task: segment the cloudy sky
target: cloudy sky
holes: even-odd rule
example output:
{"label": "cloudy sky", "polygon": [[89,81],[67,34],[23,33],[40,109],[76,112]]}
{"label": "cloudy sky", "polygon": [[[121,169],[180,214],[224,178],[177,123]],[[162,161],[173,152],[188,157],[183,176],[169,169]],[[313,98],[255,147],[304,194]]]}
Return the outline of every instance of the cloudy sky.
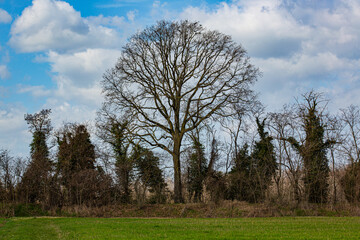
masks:
{"label": "cloudy sky", "polygon": [[0,148],[10,149],[12,154],[26,156],[31,138],[24,120],[24,113],[33,113],[45,108],[51,108],[54,125],[59,126],[62,122],[73,121],[81,122],[93,120],[96,112],[102,102],[100,82],[104,71],[114,65],[123,45],[132,34],[162,19],[173,20],[186,19],[199,21],[209,29],[217,30],[230,35],[247,50],[253,64],[260,68],[263,74],[254,87],[268,111],[278,110],[285,103],[292,102],[295,97],[311,89],[324,92],[331,101],[329,106],[333,110],[360,103],[360,0],[242,0],[236,1],[192,0],[159,1],[137,0],[66,0],[62,1],[50,0],[0,0]]}

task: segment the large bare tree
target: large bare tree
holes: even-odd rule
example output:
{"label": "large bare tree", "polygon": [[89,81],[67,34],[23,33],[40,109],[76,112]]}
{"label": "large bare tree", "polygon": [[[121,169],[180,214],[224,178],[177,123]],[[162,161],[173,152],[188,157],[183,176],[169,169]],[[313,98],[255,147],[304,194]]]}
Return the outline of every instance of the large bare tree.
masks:
{"label": "large bare tree", "polygon": [[132,36],[124,48],[120,57],[115,67],[107,71],[102,82],[106,103],[113,105],[119,114],[132,115],[136,120],[131,123],[137,128],[136,135],[144,141],[153,146],[161,148],[169,153],[173,157],[174,179],[174,202],[183,202],[182,195],[180,157],[181,147],[185,134],[193,130],[203,123],[208,120],[232,116],[245,103],[253,99],[253,92],[249,89],[253,82],[257,79],[259,72],[250,62],[245,50],[228,36],[218,32],[206,30],[200,23],[187,21],[175,22],[162,21]]}

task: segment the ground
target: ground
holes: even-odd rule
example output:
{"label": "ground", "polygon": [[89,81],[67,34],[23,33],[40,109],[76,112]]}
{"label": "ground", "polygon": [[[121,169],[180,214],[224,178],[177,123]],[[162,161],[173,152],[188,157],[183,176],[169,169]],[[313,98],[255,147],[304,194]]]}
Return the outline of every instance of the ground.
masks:
{"label": "ground", "polygon": [[360,217],[296,217],[264,218],[79,218],[29,217],[27,218],[18,218],[0,219],[0,239],[360,239]]}

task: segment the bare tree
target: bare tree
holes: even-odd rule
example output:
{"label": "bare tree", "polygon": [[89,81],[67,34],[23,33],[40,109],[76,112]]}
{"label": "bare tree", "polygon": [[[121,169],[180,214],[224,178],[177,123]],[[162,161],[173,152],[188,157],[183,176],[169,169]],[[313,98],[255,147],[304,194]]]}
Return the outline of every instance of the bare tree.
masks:
{"label": "bare tree", "polygon": [[351,105],[345,109],[341,109],[340,119],[343,125],[344,130],[343,131],[343,138],[342,151],[346,156],[350,163],[350,164],[354,164],[360,161],[360,138],[359,140],[360,132],[360,108],[357,106]]}
{"label": "bare tree", "polygon": [[341,155],[343,155],[348,165],[346,169],[345,174],[341,181],[344,191],[346,199],[350,202],[360,201],[360,186],[359,182],[360,176],[360,138],[359,140],[360,132],[360,107],[352,105],[345,109],[341,109],[340,118],[343,126],[342,137],[342,144],[340,145],[340,149]]}
{"label": "bare tree", "polygon": [[338,199],[337,188],[337,182],[336,182],[338,174],[337,173],[339,169],[337,165],[339,160],[335,157],[341,157],[341,154],[339,150],[341,149],[343,144],[347,144],[343,141],[343,136],[342,132],[344,128],[343,123],[339,117],[338,116],[326,115],[324,121],[325,119],[326,123],[325,134],[327,139],[331,139],[335,142],[329,146],[329,151],[331,162],[331,166],[332,174],[331,178],[332,192],[332,204],[336,204]]}
{"label": "bare tree", "polygon": [[181,165],[180,155],[182,142],[185,134],[193,130],[205,121],[213,118],[234,116],[237,108],[251,100],[253,95],[250,86],[257,78],[259,73],[257,69],[251,64],[245,50],[239,45],[232,41],[231,37],[215,31],[208,31],[197,22],[186,21],[176,22],[161,21],[132,36],[123,51],[115,67],[106,73],[102,82],[105,95],[106,102],[115,106],[120,114],[131,114],[135,120],[131,123],[137,128],[136,135],[150,145],[162,148],[172,156],[174,172],[174,202],[182,202]]}
{"label": "bare tree", "polygon": [[279,168],[278,173],[275,178],[275,182],[277,189],[278,197],[281,197],[282,193],[281,185],[284,178],[282,175],[284,174],[289,180],[292,190],[290,194],[297,203],[300,203],[302,196],[303,191],[301,181],[303,164],[301,158],[292,148],[290,143],[286,139],[293,137],[297,139],[303,143],[305,138],[301,130],[300,124],[296,115],[296,105],[285,105],[280,113],[270,113],[269,118],[271,122],[269,125],[271,130],[271,134],[275,140],[275,145]]}
{"label": "bare tree", "polygon": [[[3,188],[4,192],[3,196],[4,200],[10,202],[15,200],[15,183],[14,162],[14,158],[10,156],[10,154],[8,150],[0,150],[0,184],[3,183]],[[1,195],[0,198],[1,200]]]}
{"label": "bare tree", "polygon": [[51,109],[42,109],[39,113],[31,114],[25,114],[24,118],[25,120],[29,126],[29,128],[30,132],[34,133],[37,132],[41,132],[47,135],[51,132],[52,129],[51,120],[49,117],[49,116],[51,113]]}

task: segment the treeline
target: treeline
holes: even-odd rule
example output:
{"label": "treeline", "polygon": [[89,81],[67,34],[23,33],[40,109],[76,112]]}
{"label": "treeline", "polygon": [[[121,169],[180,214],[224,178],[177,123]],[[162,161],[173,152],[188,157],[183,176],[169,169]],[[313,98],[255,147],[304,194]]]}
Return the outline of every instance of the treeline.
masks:
{"label": "treeline", "polygon": [[251,87],[261,74],[251,63],[243,47],[224,34],[206,29],[199,23],[186,21],[176,22],[161,21],[133,35],[124,47],[116,64],[104,74],[102,82],[104,101],[95,121],[96,129],[91,139],[86,124],[69,123],[58,129],[52,129],[49,110],[24,116],[33,137],[28,161],[12,157],[7,150],[1,151],[0,168],[0,200],[4,202],[37,203],[45,207],[60,207],[73,205],[100,206],[123,203],[206,202],[219,202],[223,200],[238,200],[252,203],[265,202],[292,203],[313,203],[318,204],[343,202],[356,203],[360,201],[360,151],[359,147],[360,121],[359,107],[351,106],[335,115],[329,114],[326,99],[320,94],[312,91],[301,96],[294,105],[285,105],[281,111],[265,114],[264,109]]}
{"label": "treeline", "polygon": [[[148,191],[152,193],[148,201],[156,203],[165,202],[165,182],[162,171],[159,167],[159,159],[150,151],[137,144],[130,144],[129,139],[124,133],[121,125],[112,125],[106,143],[110,144],[112,153],[99,152],[91,141],[87,126],[83,124],[67,123],[60,129],[53,131],[50,118],[51,109],[45,109],[38,113],[25,115],[25,119],[33,136],[30,146],[30,159],[28,163],[20,158],[14,159],[7,150],[2,150],[0,161],[1,170],[0,193],[0,201],[7,203],[30,203],[41,204],[44,208],[69,206],[74,205],[99,206],[118,203],[130,203],[134,201],[132,193],[136,192],[136,200],[145,202],[145,192]],[[97,162],[103,154],[108,154],[115,159],[113,166],[114,172],[104,172],[104,166]],[[55,143],[57,150],[51,154],[48,146],[49,138],[53,138],[50,142]],[[127,150],[131,147],[131,153]]]}
{"label": "treeline", "polygon": [[[204,126],[190,133],[181,155],[185,163],[182,168],[183,196],[186,202],[218,202],[224,200],[237,200],[252,203],[264,202],[295,203],[358,203],[360,199],[359,133],[360,129],[360,107],[353,106],[340,110],[338,115],[332,116],[326,110],[327,103],[321,94],[310,92],[292,106],[286,105],[281,112],[262,114],[244,114],[225,129],[227,133],[219,134],[220,128]],[[33,136],[30,146],[30,160],[12,157],[8,150],[0,150],[0,201],[4,203],[35,203],[47,208],[58,208],[75,205],[98,206],[131,203],[173,203],[172,183],[165,176],[170,172],[165,168],[169,162],[161,152],[148,149],[144,143],[138,141],[128,129],[129,119],[117,119],[103,108],[98,114],[96,136],[103,141],[97,146],[92,142],[86,125],[73,123],[54,130],[50,120],[51,111],[47,109],[35,114],[26,114],[25,119]],[[56,148],[56,150],[50,150],[49,144]]]}

